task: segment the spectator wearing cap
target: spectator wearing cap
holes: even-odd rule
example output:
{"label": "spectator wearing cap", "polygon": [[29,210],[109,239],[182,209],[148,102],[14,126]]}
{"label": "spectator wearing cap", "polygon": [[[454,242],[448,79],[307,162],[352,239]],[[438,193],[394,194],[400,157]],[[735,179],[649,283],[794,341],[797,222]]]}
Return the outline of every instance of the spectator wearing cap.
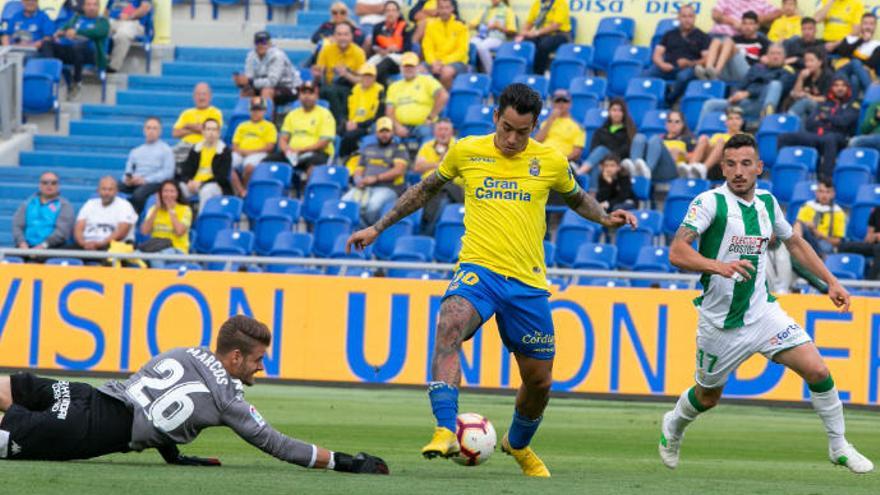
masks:
{"label": "spectator wearing cap", "polygon": [[386,114],[393,122],[395,135],[401,138],[413,137],[420,141],[429,139],[432,133],[431,126],[436,120],[450,97],[447,92],[438,81],[429,75],[419,74],[418,70],[419,60],[418,56],[412,52],[406,52],[401,59],[403,79],[395,82],[389,87],[386,100]]}
{"label": "spectator wearing cap", "polygon": [[403,187],[404,175],[408,166],[408,153],[403,145],[394,141],[393,124],[390,118],[382,117],[376,121],[376,133],[377,141],[364,147],[361,154],[359,164],[353,175],[354,186],[341,199],[345,201],[354,201],[360,204],[360,211],[363,223],[368,226],[377,221],[385,204],[393,203],[398,198],[398,191]]}
{"label": "spectator wearing cap", "polygon": [[359,71],[360,79],[359,83],[355,85],[348,99],[348,118],[340,127],[339,133],[342,137],[339,154],[343,159],[349,156],[357,150],[359,140],[368,133],[370,128],[380,114],[384,98],[384,87],[376,81],[376,67],[368,63],[362,66]]}
{"label": "spectator wearing cap", "polygon": [[334,32],[334,42],[324,44],[312,69],[313,78],[321,84],[321,90],[324,97],[329,103],[331,111],[336,121],[345,121],[347,114],[347,99],[352,90],[352,86],[358,82],[359,78],[357,71],[366,62],[366,57],[362,48],[352,43],[352,34],[351,27],[346,23],[338,23]]}
{"label": "spectator wearing cap", "polygon": [[284,51],[272,44],[269,33],[261,31],[254,35],[254,49],[249,52],[246,59],[244,73],[233,73],[233,81],[241,90],[242,96],[262,96],[265,100],[272,99],[276,106],[282,106],[296,100],[296,88],[300,83],[299,71],[292,64]]}
{"label": "spectator wearing cap", "polygon": [[671,82],[666,95],[667,102],[670,106],[682,96],[688,83],[696,77],[694,67],[705,63],[710,42],[709,36],[695,26],[696,13],[694,8],[691,4],[681,5],[677,17],[679,24],[677,28],[667,31],[655,48],[652,57],[653,65],[645,71],[645,76],[660,78]]}
{"label": "spectator wearing cap", "polygon": [[22,9],[5,22],[5,29],[0,35],[0,43],[5,46],[29,47],[39,51],[42,56],[52,57],[52,47],[51,38],[55,32],[55,25],[46,13],[39,9],[38,0],[22,0]]}
{"label": "spectator wearing cap", "polygon": [[536,141],[541,142],[561,152],[571,163],[580,160],[586,140],[586,134],[581,125],[571,118],[571,97],[567,89],[557,89],[552,95],[552,111],[548,117],[541,125],[535,137]]}
{"label": "spectator wearing cap", "polygon": [[515,36],[516,41],[530,40],[536,44],[536,51],[534,63],[534,73],[542,75],[549,69],[551,55],[556,52],[557,48],[561,45],[572,40],[569,2],[565,0],[533,0],[524,25],[519,35]]}
{"label": "spectator wearing cap", "polygon": [[157,117],[150,117],[145,120],[143,129],[145,143],[135,148],[129,153],[120,190],[125,193],[131,194],[130,199],[133,206],[138,213],[142,211],[148,197],[158,191],[162,182],[173,178],[175,173],[175,165],[174,154],[170,146],[160,139],[162,131],[161,122]]}
{"label": "spectator wearing cap", "polygon": [[203,139],[201,134],[202,128],[202,124],[209,118],[216,120],[222,127],[223,123],[222,113],[219,109],[212,105],[212,90],[209,84],[205,82],[201,82],[196,84],[193,90],[193,100],[194,106],[183,111],[178,118],[173,127],[172,132],[173,137],[190,146],[195,145]]}
{"label": "spectator wearing cap", "polygon": [[290,111],[284,118],[279,139],[279,152],[271,156],[271,161],[286,161],[302,172],[308,173],[312,166],[324,164],[328,162],[334,151],[333,143],[336,135],[336,122],[331,112],[325,108],[317,104],[319,97],[319,88],[313,81],[306,81],[299,87],[299,96],[300,106]]}
{"label": "spectator wearing cap", "polygon": [[12,218],[12,231],[14,245],[22,250],[31,248],[40,249],[58,248],[64,245],[71,234],[74,221],[74,211],[70,203],[60,195],[59,178],[54,172],[45,172],[40,177],[38,191],[19,206]]}
{"label": "spectator wearing cap", "polygon": [[422,49],[425,61],[433,75],[439,79],[441,83],[447,90],[451,88],[455,75],[468,71],[469,34],[467,26],[453,15],[453,7],[452,0],[437,0],[437,10],[438,16],[427,21],[425,29],[425,35],[422,41]]}
{"label": "spectator wearing cap", "polygon": [[384,4],[384,21],[375,25],[372,31],[372,57],[367,61],[377,67],[377,81],[387,87],[387,78],[391,75],[400,74],[400,64],[403,53],[411,50],[412,40],[412,29],[402,17],[399,4],[393,0],[386,0]]}
{"label": "spectator wearing cap", "polygon": [[492,70],[494,51],[510,37],[517,34],[517,19],[513,9],[509,4],[509,0],[490,0],[490,4],[486,6],[479,16],[472,19],[468,26],[478,33],[470,39],[470,43],[475,46],[479,60],[484,72],[491,74]]}
{"label": "spectator wearing cap", "polygon": [[[419,150],[412,168],[413,171],[419,173],[423,179],[435,173],[450,147],[455,144],[453,123],[447,118],[440,118],[433,128],[433,139],[424,143]],[[463,182],[460,177],[446,183],[441,190],[426,203],[423,209],[421,233],[425,235],[433,235],[436,223],[440,213],[447,204],[454,203],[464,203],[464,194],[462,188]]]}
{"label": "spectator wearing cap", "polygon": [[140,36],[145,35],[145,20],[152,10],[152,2],[148,0],[111,0],[107,3],[105,12],[109,17],[113,46],[110,57],[108,72],[117,72],[121,69],[133,42]]}
{"label": "spectator wearing cap", "polygon": [[211,197],[223,195],[237,195],[243,197],[246,191],[241,184],[237,174],[232,171],[232,151],[220,138],[220,126],[218,121],[209,118],[203,124],[202,136],[205,138],[191,149],[186,160],[182,165],[178,180],[182,194],[185,199],[198,198],[200,211]]}
{"label": "spectator wearing cap", "polygon": [[234,133],[232,141],[232,167],[241,178],[244,187],[246,187],[255,168],[262,161],[274,150],[278,139],[277,129],[273,123],[265,119],[267,107],[262,97],[255,96],[250,99],[250,119],[239,124]]}

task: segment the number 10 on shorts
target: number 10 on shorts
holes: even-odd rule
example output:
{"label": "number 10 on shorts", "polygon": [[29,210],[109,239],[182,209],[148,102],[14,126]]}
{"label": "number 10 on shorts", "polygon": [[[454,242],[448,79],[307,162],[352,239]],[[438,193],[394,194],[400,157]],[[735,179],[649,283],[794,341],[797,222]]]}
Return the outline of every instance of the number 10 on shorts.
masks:
{"label": "number 10 on shorts", "polygon": [[718,357],[719,356],[709,353],[704,353],[703,349],[698,349],[697,354],[697,360],[698,368],[703,370],[705,362],[709,366],[704,370],[708,373],[712,373],[715,367]]}

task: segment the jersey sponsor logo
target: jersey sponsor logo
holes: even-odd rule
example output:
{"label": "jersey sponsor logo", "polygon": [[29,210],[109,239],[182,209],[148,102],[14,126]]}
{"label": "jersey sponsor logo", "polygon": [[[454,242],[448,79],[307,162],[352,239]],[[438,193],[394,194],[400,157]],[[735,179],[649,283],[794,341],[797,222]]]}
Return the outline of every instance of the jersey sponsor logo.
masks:
{"label": "jersey sponsor logo", "polygon": [[737,236],[735,235],[730,237],[730,243],[727,251],[728,254],[749,255],[761,255],[765,253],[769,242],[769,238],[758,236]]}
{"label": "jersey sponsor logo", "polygon": [[55,401],[51,409],[52,413],[56,415],[57,419],[62,420],[66,420],[71,400],[70,393],[69,382],[63,381],[58,381],[52,385],[53,394]]}
{"label": "jersey sponsor logo", "polygon": [[250,405],[249,410],[250,415],[260,427],[265,426],[265,421],[261,415],[253,405]]}
{"label": "jersey sponsor logo", "polygon": [[555,336],[551,334],[545,334],[539,331],[535,331],[531,334],[522,336],[520,341],[524,344],[540,344],[549,345],[549,348],[553,346],[555,342]]}
{"label": "jersey sponsor logo", "polygon": [[791,324],[784,329],[785,330],[779,332],[771,338],[769,342],[771,346],[776,346],[782,344],[795,334],[800,329],[799,325],[795,324]]}
{"label": "jersey sponsor logo", "polygon": [[692,202],[690,209],[689,208],[685,218],[685,222],[692,225],[696,222],[698,213],[698,208],[702,207],[702,203],[701,199],[697,199]]}
{"label": "jersey sponsor logo", "polygon": [[493,164],[497,162],[495,158],[479,156],[470,156],[467,160],[471,162],[484,163]]}
{"label": "jersey sponsor logo", "polygon": [[14,456],[20,454],[22,450],[21,446],[14,441],[11,441],[10,448],[11,452],[11,456]]}
{"label": "jersey sponsor logo", "polygon": [[485,199],[490,200],[531,201],[531,194],[520,189],[517,181],[513,180],[501,180],[490,177],[486,177],[483,181],[481,186],[476,187],[474,193],[475,198],[481,200]]}
{"label": "jersey sponsor logo", "polygon": [[533,157],[529,163],[529,174],[533,176],[540,176],[540,162],[537,157]]}

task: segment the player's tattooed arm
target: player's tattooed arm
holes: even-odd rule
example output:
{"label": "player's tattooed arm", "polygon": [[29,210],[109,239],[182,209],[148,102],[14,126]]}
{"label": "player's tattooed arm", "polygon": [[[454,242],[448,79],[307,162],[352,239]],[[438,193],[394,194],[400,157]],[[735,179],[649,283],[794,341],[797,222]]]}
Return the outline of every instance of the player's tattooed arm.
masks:
{"label": "player's tattooed arm", "polygon": [[443,188],[447,181],[435,173],[434,173],[408,189],[404,192],[394,205],[391,210],[372,226],[380,233],[395,223],[421,208]]}
{"label": "player's tattooed arm", "polygon": [[581,216],[589,220],[605,225],[610,216],[598,202],[592,196],[585,192],[582,188],[578,187],[575,192],[569,195],[564,198],[568,207],[575,211]]}

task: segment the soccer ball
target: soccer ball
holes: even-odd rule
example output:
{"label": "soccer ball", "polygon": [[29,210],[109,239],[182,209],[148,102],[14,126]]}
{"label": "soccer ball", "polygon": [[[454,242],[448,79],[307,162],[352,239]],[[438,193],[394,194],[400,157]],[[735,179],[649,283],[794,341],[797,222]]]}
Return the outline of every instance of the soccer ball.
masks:
{"label": "soccer ball", "polygon": [[480,414],[472,413],[463,413],[458,415],[456,422],[456,434],[460,447],[460,455],[451,458],[460,465],[473,466],[479,465],[487,461],[495,449],[497,438],[495,430],[491,422]]}

